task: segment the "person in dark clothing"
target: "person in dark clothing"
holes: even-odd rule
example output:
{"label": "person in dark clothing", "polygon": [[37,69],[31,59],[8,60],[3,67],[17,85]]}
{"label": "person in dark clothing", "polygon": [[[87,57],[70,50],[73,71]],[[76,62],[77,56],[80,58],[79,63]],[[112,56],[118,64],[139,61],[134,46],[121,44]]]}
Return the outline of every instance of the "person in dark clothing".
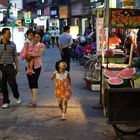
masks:
{"label": "person in dark clothing", "polygon": [[58,41],[59,45],[59,49],[61,54],[62,59],[66,60],[67,64],[67,69],[65,70],[70,71],[70,62],[71,54],[70,56],[71,52],[71,46],[73,42],[72,36],[69,34],[70,30],[70,27],[69,26],[65,26],[63,29],[64,32],[59,36]]}
{"label": "person in dark clothing", "polygon": [[16,80],[16,75],[17,75],[19,71],[18,64],[18,56],[16,48],[16,46],[11,40],[10,42],[11,34],[10,29],[8,28],[3,28],[2,31],[2,40],[0,42],[0,69],[2,73],[2,85],[3,99],[3,103],[2,108],[8,108],[10,103],[8,92],[8,90],[7,83],[8,83],[12,90],[14,98],[16,99],[17,104],[19,104],[21,103],[20,94],[19,96],[18,86]]}

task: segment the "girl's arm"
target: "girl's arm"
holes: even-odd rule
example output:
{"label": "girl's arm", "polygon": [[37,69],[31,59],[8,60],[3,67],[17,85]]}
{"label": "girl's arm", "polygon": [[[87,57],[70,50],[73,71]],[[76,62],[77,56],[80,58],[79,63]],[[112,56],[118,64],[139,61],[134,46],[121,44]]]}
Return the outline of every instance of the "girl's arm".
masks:
{"label": "girl's arm", "polygon": [[55,71],[50,78],[52,81],[55,77],[56,75]]}
{"label": "girl's arm", "polygon": [[39,57],[43,55],[44,49],[44,47],[43,47],[41,48],[40,48],[38,53],[33,53],[29,56],[36,58],[34,57]]}
{"label": "girl's arm", "polygon": [[70,84],[71,86],[71,81],[70,74],[68,72],[68,77],[67,77]]}
{"label": "girl's arm", "polygon": [[29,43],[25,42],[27,43],[24,43],[25,56],[28,57],[28,51]]}

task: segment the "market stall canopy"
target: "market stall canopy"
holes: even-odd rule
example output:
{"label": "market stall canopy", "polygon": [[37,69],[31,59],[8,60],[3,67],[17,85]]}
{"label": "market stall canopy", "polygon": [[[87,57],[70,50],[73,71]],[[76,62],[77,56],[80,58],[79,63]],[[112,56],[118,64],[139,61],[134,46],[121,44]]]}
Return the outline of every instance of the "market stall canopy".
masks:
{"label": "market stall canopy", "polygon": [[1,23],[0,26],[1,27],[6,25]]}
{"label": "market stall canopy", "polygon": [[7,6],[0,4],[0,9],[7,9]]}
{"label": "market stall canopy", "polygon": [[18,26],[18,24],[14,23],[9,23],[4,26],[8,26],[13,27]]}
{"label": "market stall canopy", "polygon": [[8,26],[12,27],[15,27],[20,26],[18,24],[14,23],[9,23],[7,24],[0,24],[0,27],[6,26],[10,27]]}
{"label": "market stall canopy", "polygon": [[[121,42],[121,39],[117,37],[110,37],[108,41],[103,42],[103,45],[105,48],[109,45],[109,48],[113,49],[117,47],[115,46],[119,46]],[[108,43],[109,40],[109,44]]]}

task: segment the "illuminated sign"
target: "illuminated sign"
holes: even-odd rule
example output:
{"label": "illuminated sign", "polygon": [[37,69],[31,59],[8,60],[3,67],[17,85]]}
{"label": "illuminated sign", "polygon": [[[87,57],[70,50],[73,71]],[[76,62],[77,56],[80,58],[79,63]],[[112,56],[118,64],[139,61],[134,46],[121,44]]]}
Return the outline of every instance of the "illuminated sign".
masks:
{"label": "illuminated sign", "polygon": [[90,0],[91,3],[100,2],[102,0]]}
{"label": "illuminated sign", "polygon": [[25,23],[31,23],[32,21],[30,17],[29,19],[25,19]]}
{"label": "illuminated sign", "polygon": [[50,7],[50,17],[53,18],[58,18],[58,7],[56,6],[52,7]]}
{"label": "illuminated sign", "polygon": [[69,11],[68,6],[63,6],[59,7],[59,18],[62,19],[70,17],[69,16]]}
{"label": "illuminated sign", "polygon": [[90,4],[91,8],[97,7],[103,4],[104,1],[102,0],[90,0]]}

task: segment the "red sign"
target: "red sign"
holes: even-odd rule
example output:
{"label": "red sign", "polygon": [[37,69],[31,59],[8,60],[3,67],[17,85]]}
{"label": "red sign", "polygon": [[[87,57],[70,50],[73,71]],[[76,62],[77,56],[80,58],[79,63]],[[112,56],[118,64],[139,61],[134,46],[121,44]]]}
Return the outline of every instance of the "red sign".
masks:
{"label": "red sign", "polygon": [[18,29],[19,32],[24,32],[24,28],[20,27]]}

